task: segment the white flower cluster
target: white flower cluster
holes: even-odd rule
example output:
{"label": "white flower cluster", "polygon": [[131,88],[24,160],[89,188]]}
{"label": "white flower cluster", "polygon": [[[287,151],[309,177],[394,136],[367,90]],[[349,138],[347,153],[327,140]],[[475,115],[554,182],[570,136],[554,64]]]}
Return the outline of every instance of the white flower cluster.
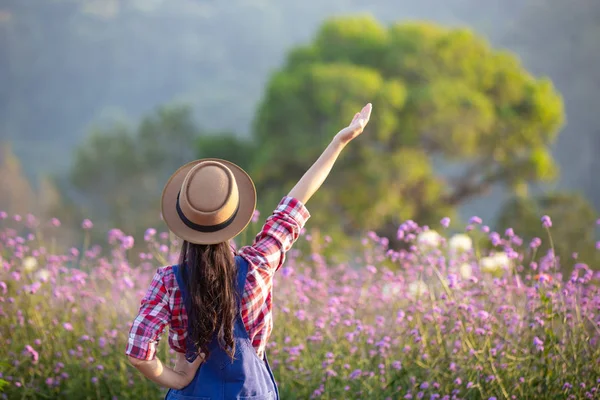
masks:
{"label": "white flower cluster", "polygon": [[[451,237],[448,242],[448,248],[453,255],[456,255],[468,252],[473,249],[473,242],[470,236],[463,234],[456,234]],[[420,233],[417,237],[417,245],[420,250],[425,251],[431,250],[439,247],[441,243],[442,239],[441,235],[434,230],[427,230]]]}
{"label": "white flower cluster", "polygon": [[37,259],[31,256],[30,256],[23,258],[22,264],[23,270],[28,273],[32,272],[37,268],[38,264],[38,263]]}
{"label": "white flower cluster", "polygon": [[480,261],[480,267],[481,271],[485,273],[489,273],[496,276],[500,276],[504,274],[504,272],[510,270],[512,267],[512,263],[510,259],[505,252],[498,252],[486,257],[482,257]]}

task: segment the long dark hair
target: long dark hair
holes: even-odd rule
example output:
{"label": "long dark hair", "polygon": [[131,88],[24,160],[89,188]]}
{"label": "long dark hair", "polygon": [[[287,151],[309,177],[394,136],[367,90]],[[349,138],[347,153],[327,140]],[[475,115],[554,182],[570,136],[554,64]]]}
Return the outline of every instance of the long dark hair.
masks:
{"label": "long dark hair", "polygon": [[208,359],[209,353],[208,346],[216,332],[220,346],[229,356],[233,360],[235,352],[235,345],[233,329],[236,316],[238,311],[236,294],[237,274],[232,249],[228,242],[211,245],[203,245],[195,244],[184,241],[181,249],[179,266],[184,266],[183,271],[192,306],[186,310],[188,317],[188,335],[200,353],[204,353]]}

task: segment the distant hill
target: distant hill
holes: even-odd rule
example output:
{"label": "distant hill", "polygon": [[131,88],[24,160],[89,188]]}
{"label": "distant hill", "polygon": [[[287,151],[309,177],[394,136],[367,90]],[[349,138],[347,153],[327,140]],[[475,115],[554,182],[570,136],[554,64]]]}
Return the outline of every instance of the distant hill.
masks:
{"label": "distant hill", "polygon": [[[567,69],[563,56],[582,35],[589,39],[584,50],[600,54],[598,30],[593,30],[593,16],[600,3],[594,0],[577,0],[581,14],[588,14],[587,22],[564,17],[572,12],[557,0],[531,1],[501,0],[377,0],[366,3],[355,0],[316,1],[266,0],[232,0],[225,2],[206,0],[100,0],[86,1],[64,0],[5,0],[0,7],[0,140],[9,139],[29,176],[36,177],[41,172],[60,170],[69,164],[72,150],[86,135],[91,125],[117,118],[134,121],[160,104],[182,102],[192,103],[203,128],[234,131],[245,136],[250,131],[254,112],[270,73],[280,65],[291,46],[309,39],[323,20],[331,15],[371,13],[383,21],[426,19],[452,25],[469,25],[498,45],[505,45],[518,52],[533,71],[550,75],[565,95],[569,122],[555,151],[563,172],[562,186],[583,190],[600,206],[600,186],[585,176],[599,164],[588,153],[600,144],[589,139],[600,136],[594,106],[582,107],[597,95],[600,64],[592,65],[598,58],[576,58],[579,62]],[[475,203],[470,211],[490,214],[498,204],[496,195]],[[594,82],[596,90],[586,91],[586,82]],[[554,44],[552,37],[563,39]]]}

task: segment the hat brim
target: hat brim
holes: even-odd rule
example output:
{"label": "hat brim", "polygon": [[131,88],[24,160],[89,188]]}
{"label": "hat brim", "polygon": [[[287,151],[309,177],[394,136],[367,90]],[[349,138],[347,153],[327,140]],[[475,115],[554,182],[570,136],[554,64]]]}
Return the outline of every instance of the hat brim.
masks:
{"label": "hat brim", "polygon": [[[251,220],[256,207],[256,191],[254,183],[248,174],[241,168],[235,164],[225,160],[213,158],[207,158],[193,161],[182,166],[169,178],[163,190],[161,205],[162,216],[169,229],[177,236],[191,243],[200,244],[215,244],[227,241],[235,237],[247,227]],[[194,166],[205,161],[217,161],[228,167],[232,172],[238,187],[240,202],[238,212],[231,224],[221,230],[214,232],[199,232],[187,226],[180,218],[176,208],[178,195],[187,174]]]}

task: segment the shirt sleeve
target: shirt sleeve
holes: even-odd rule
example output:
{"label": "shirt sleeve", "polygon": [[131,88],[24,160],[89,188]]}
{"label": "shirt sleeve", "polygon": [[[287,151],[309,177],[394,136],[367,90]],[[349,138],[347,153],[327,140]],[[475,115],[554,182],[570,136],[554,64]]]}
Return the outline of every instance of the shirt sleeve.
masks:
{"label": "shirt sleeve", "polygon": [[272,274],[278,270],[284,262],[286,253],[298,238],[302,229],[309,218],[310,214],[304,205],[298,200],[294,198],[286,196],[281,201],[273,213],[266,221],[261,231],[256,237],[253,244],[240,249],[239,254],[245,258],[250,264],[267,270]]}
{"label": "shirt sleeve", "polygon": [[159,269],[153,278],[149,288],[142,300],[138,314],[133,323],[130,329],[127,347],[126,354],[132,357],[144,360],[151,360],[155,358],[157,345],[164,329],[170,319],[171,311],[169,307],[168,294],[166,287],[163,280],[164,273],[163,269]]}

